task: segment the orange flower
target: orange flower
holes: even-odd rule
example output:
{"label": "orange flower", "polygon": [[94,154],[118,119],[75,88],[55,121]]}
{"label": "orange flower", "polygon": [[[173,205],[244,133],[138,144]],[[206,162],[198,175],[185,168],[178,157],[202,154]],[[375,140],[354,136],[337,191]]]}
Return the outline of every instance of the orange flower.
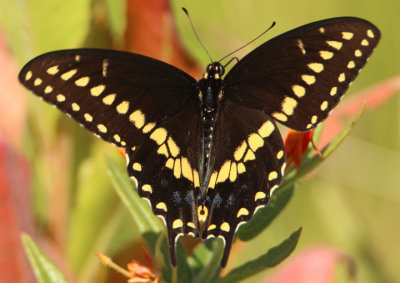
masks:
{"label": "orange flower", "polygon": [[306,132],[298,132],[293,130],[289,130],[288,134],[285,141],[285,146],[287,157],[287,169],[293,162],[298,170],[301,165],[301,159],[305,154],[307,149],[310,142],[318,155],[321,157],[322,155],[313,142],[313,138],[314,130]]}

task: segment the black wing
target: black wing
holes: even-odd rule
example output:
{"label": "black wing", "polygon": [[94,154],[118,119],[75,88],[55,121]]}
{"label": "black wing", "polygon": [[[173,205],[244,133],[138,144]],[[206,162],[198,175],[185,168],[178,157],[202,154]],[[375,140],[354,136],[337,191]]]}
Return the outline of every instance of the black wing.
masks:
{"label": "black wing", "polygon": [[262,110],[273,118],[287,126],[299,131],[306,131],[313,128],[327,117],[331,109],[335,107],[344,93],[363,67],[379,41],[380,37],[380,32],[374,25],[367,21],[357,18],[343,17],[320,21],[305,25],[276,37],[258,47],[235,65],[225,78],[225,94],[227,98],[238,101],[244,105]]}
{"label": "black wing", "polygon": [[200,153],[196,151],[201,141],[199,125],[199,104],[197,84],[195,80],[184,72],[158,60],[130,53],[109,50],[89,49],[78,49],[52,52],[35,58],[24,66],[19,75],[21,83],[40,97],[68,114],[86,128],[103,139],[126,149],[126,155],[128,172],[138,189],[140,196],[150,201],[154,213],[162,218],[167,226],[172,263],[176,265],[175,254],[175,240],[183,233],[197,236],[199,232],[195,201],[198,193],[199,181],[198,170]]}
{"label": "black wing", "polygon": [[221,265],[225,266],[228,258],[234,234],[240,225],[250,220],[257,209],[268,204],[270,196],[280,183],[286,166],[286,157],[284,145],[278,129],[272,119],[262,111],[244,106],[237,103],[226,100],[217,121],[214,138],[215,142],[213,149],[213,169],[208,187],[207,200],[208,215],[203,230],[202,238],[217,237],[223,238],[225,243],[225,249]]}

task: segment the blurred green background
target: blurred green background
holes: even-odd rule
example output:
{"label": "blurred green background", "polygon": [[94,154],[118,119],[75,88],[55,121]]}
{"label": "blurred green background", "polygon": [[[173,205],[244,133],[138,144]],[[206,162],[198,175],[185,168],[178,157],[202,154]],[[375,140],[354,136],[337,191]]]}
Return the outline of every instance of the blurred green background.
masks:
{"label": "blurred green background", "polygon": [[[233,266],[260,255],[260,246],[270,247],[278,243],[299,226],[304,228],[296,254],[312,244],[321,243],[338,248],[352,256],[356,262],[359,282],[400,282],[400,246],[397,242],[400,238],[400,120],[398,91],[383,103],[367,110],[347,140],[316,172],[304,180],[287,208],[263,234],[237,251]],[[28,117],[24,121],[24,132],[14,145],[28,157],[32,167],[34,213],[38,229],[61,246],[59,253],[66,256],[71,271],[84,281],[95,279],[101,269],[92,251],[104,248],[108,254],[122,254],[123,249],[132,249],[135,228],[110,186],[104,162],[104,154],[111,155],[123,162],[112,146],[95,139],[75,123],[32,95],[27,96]],[[364,69],[350,88],[342,104],[346,104],[355,95],[388,79],[400,75],[400,1],[345,0],[265,1],[214,0],[188,1],[171,1],[180,40],[191,54],[204,66],[210,62],[195,38],[186,17],[179,7],[187,7],[201,40],[215,61],[257,36],[276,20],[276,26],[259,40],[236,55],[242,56],[266,40],[285,31],[310,22],[331,17],[352,16],[364,18],[375,24],[382,31],[382,40]],[[28,1],[0,0],[0,28],[4,34],[10,51],[20,67],[30,59],[44,52],[59,49],[86,47],[118,47],[123,40],[125,21],[125,1],[53,0],[32,0]],[[336,282],[347,282],[345,272],[339,268]],[[264,272],[247,282],[257,282],[268,275]]]}

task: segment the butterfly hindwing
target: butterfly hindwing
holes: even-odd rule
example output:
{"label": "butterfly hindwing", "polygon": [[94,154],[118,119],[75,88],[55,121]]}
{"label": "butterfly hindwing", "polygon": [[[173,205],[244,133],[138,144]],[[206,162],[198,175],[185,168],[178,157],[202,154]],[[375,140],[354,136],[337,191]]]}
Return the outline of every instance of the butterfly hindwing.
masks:
{"label": "butterfly hindwing", "polygon": [[[199,158],[200,154],[195,150],[200,148],[201,140],[200,121],[195,108],[186,107],[187,109],[162,122],[149,133],[150,140],[147,140],[135,147],[127,149],[128,173],[132,179],[137,184],[139,195],[149,201],[153,209],[153,213],[162,219],[167,228],[171,260],[173,265],[176,266],[175,249],[175,243],[180,236],[187,234],[197,237],[199,236],[199,222],[197,218],[197,199],[200,183],[198,169]],[[182,136],[182,132],[187,133]]]}
{"label": "butterfly hindwing", "polygon": [[222,265],[226,264],[234,234],[240,225],[250,220],[255,211],[268,203],[271,194],[279,185],[283,176],[286,164],[286,156],[283,142],[280,133],[273,120],[260,110],[250,108],[228,101],[224,105],[218,118],[215,133],[215,143],[213,147],[213,168],[208,187],[208,214],[202,236],[204,239],[210,237],[222,237],[225,242],[225,248]]}
{"label": "butterfly hindwing", "polygon": [[225,90],[226,96],[252,107],[261,109],[278,121],[289,127],[299,131],[306,131],[311,129],[326,118],[332,108],[334,108],[366,62],[380,39],[380,32],[375,26],[364,20],[356,18],[345,17],[325,20],[313,23],[300,27],[276,37],[263,44],[247,55],[235,65],[225,78]]}

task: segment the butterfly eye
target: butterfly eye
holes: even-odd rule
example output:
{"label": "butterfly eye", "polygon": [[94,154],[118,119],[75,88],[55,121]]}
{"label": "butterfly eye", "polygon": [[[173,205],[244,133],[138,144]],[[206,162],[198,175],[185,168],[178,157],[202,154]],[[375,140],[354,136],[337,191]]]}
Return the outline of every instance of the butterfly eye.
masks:
{"label": "butterfly eye", "polygon": [[219,66],[219,73],[222,77],[223,74],[224,76],[225,70],[224,66],[220,65]]}

